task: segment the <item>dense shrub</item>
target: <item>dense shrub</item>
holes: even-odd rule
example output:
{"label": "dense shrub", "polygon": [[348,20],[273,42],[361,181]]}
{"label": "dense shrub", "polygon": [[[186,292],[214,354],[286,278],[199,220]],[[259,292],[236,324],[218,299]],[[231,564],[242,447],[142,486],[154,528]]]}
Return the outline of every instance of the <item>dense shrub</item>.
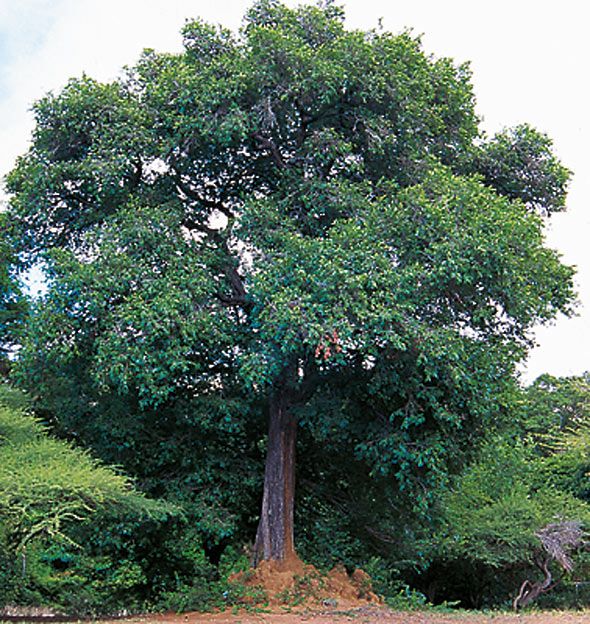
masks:
{"label": "dense shrub", "polygon": [[158,559],[166,556],[166,536],[171,527],[183,524],[180,511],[173,506],[147,499],[133,488],[128,479],[96,461],[86,452],[48,436],[43,425],[24,410],[27,399],[3,386],[0,391],[0,581],[0,605],[12,602],[34,605],[49,605],[68,611],[81,613],[118,610],[123,605],[134,608],[158,589]]}
{"label": "dense shrub", "polygon": [[[523,444],[507,437],[495,439],[484,448],[479,459],[470,466],[456,482],[452,489],[441,496],[439,517],[440,527],[434,536],[435,547],[431,565],[417,582],[428,592],[430,599],[458,599],[465,607],[509,606],[523,580],[540,578],[539,562],[545,555],[537,532],[551,523],[575,520],[587,527],[590,523],[590,508],[570,484],[587,458],[579,453],[580,440],[570,448],[571,434],[560,434],[556,452],[539,456],[534,443]],[[558,586],[557,597],[562,590],[562,606],[567,603],[568,586],[575,578],[567,575]],[[584,565],[584,556],[575,557],[574,571],[579,573]],[[563,579],[563,572],[554,561],[552,565],[555,579]],[[548,595],[543,599],[557,605],[561,599]]]}

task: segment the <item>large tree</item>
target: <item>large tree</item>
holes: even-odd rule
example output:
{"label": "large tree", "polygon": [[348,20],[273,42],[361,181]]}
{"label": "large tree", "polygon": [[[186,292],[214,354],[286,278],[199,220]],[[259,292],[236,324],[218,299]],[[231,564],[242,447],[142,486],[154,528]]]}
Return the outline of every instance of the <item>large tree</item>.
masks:
{"label": "large tree", "polygon": [[328,449],[339,442],[376,477],[387,478],[424,500],[484,429],[501,417],[517,361],[525,354],[532,325],[568,311],[572,298],[572,270],[544,245],[541,215],[563,208],[568,174],[553,155],[548,138],[525,125],[488,140],[479,131],[468,67],[426,55],[413,35],[345,29],[342,10],[330,3],[291,9],[273,0],[261,0],[251,8],[238,35],[196,20],[185,25],[183,54],[160,54],[150,50],[120,80],[104,85],[84,76],[38,102],[32,145],[8,177],[11,219],[23,254],[46,261],[49,291],[33,316],[21,361],[30,385],[40,388],[46,370],[62,371],[61,378],[80,363],[97,392],[117,392],[149,410],[181,400],[195,409],[191,424],[229,432],[245,413],[269,416],[265,472],[254,559],[287,560],[295,556],[293,525],[296,435],[302,425]]}

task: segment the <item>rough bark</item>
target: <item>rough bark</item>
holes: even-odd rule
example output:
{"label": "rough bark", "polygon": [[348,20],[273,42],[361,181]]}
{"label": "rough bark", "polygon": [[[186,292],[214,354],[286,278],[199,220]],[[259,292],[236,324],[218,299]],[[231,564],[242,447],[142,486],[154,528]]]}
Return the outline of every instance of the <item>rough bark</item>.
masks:
{"label": "rough bark", "polygon": [[262,506],[253,554],[252,563],[254,567],[262,560],[286,561],[295,557],[293,522],[295,483],[295,453],[297,426],[296,419],[291,415],[289,402],[285,394],[279,393],[271,399],[269,409],[269,429],[267,455],[265,470]]}

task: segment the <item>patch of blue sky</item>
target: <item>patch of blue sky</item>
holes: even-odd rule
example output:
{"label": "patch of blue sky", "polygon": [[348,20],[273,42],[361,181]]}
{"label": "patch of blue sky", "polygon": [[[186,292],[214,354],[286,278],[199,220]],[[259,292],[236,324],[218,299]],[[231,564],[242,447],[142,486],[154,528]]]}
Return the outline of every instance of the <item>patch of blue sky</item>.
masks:
{"label": "patch of blue sky", "polygon": [[36,265],[20,276],[20,280],[25,294],[34,299],[38,299],[44,296],[48,289],[47,280],[41,265]]}
{"label": "patch of blue sky", "polygon": [[41,49],[54,22],[58,19],[65,0],[23,0],[16,2],[9,0],[0,0],[0,100],[8,97],[13,86],[10,82],[14,67]]}

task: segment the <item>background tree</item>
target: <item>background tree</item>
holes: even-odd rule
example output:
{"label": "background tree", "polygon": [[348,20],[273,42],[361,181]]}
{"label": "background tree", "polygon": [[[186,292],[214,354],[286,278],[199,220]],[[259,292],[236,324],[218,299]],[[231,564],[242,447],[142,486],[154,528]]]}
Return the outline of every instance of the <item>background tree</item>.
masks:
{"label": "background tree", "polygon": [[519,399],[513,402],[512,422],[484,444],[477,457],[439,498],[439,510],[434,515],[439,521],[439,533],[432,536],[428,569],[413,581],[426,592],[431,600],[460,600],[463,606],[476,607],[510,604],[520,607],[540,598],[545,606],[578,604],[579,594],[575,581],[587,577],[588,563],[586,536],[590,507],[588,476],[590,449],[587,375],[561,378],[543,375],[528,387],[521,390]]}
{"label": "background tree", "polygon": [[[14,550],[19,553],[24,553],[28,544],[38,538],[51,536],[66,539],[67,525],[82,521],[101,507],[118,506],[126,507],[131,513],[139,511],[149,513],[151,501],[133,491],[131,485],[126,479],[92,459],[89,454],[45,435],[44,427],[31,416],[10,406],[10,396],[3,386],[0,407],[0,456],[2,460],[2,468],[0,472],[0,520],[3,535],[7,537]],[[154,504],[154,511],[159,508]]]}
{"label": "background tree", "polygon": [[0,212],[0,376],[6,376],[10,367],[8,357],[10,352],[18,341],[17,336],[17,330],[22,323],[27,310],[27,303],[21,289],[21,285],[16,274],[18,264],[12,246],[8,231],[8,219],[6,213]]}
{"label": "background tree", "polygon": [[555,434],[560,431],[574,431],[590,423],[590,373],[587,372],[579,376],[563,377],[557,377],[546,374],[540,376],[526,389],[523,405],[525,411],[522,420],[527,432],[534,434]]}
{"label": "background tree", "polygon": [[[485,142],[480,135],[468,67],[427,56],[412,35],[345,30],[342,10],[332,4],[291,9],[271,0],[253,5],[238,36],[195,20],[184,27],[185,52],[175,55],[147,51],[121,81],[103,85],[85,76],[37,103],[32,146],[8,177],[11,216],[21,251],[48,263],[49,293],[34,313],[22,353],[20,374],[24,383],[44,390],[81,366],[89,395],[73,392],[77,403],[117,393],[157,419],[171,409],[194,429],[186,442],[200,439],[204,449],[220,435],[254,458],[261,445],[266,447],[263,493],[253,558],[285,561],[295,556],[293,525],[296,435],[302,426],[311,440],[344,450],[370,474],[413,494],[415,509],[425,509],[449,471],[460,467],[481,432],[502,421],[514,389],[514,366],[525,354],[532,325],[571,310],[573,273],[544,244],[539,214],[562,208],[568,173],[551,154],[549,139],[527,127]],[[503,163],[510,140],[523,148],[513,162]],[[268,414],[268,436],[261,438],[255,419]],[[51,389],[45,401],[65,396]]]}
{"label": "background tree", "polygon": [[557,524],[564,527],[575,527],[575,549],[583,546],[583,532],[580,527],[588,523],[590,507],[551,477],[553,473],[546,461],[537,457],[531,448],[504,438],[499,438],[484,448],[480,456],[442,497],[442,531],[433,538],[435,549],[432,568],[422,581],[422,586],[430,584],[430,590],[452,600],[460,600],[462,605],[476,608],[512,602],[525,578],[542,578],[538,583],[527,583],[530,594],[525,601],[524,585],[517,606],[523,606],[559,584],[563,577],[563,569],[571,573],[574,567],[571,560],[566,568],[550,556],[541,537],[546,528]]}

